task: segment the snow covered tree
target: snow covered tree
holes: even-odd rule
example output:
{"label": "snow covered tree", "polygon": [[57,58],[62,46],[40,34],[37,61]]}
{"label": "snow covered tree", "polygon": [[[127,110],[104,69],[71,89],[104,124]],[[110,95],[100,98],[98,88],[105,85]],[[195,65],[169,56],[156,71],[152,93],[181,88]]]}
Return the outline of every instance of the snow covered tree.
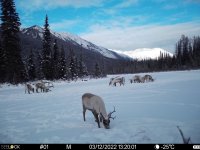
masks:
{"label": "snow covered tree", "polygon": [[42,54],[40,54],[39,50],[37,53],[37,57],[36,55],[37,59],[37,64],[36,73],[37,79],[44,79],[43,69],[42,58]]}
{"label": "snow covered tree", "polygon": [[3,57],[2,61],[3,63],[1,66],[1,71],[3,71],[2,79],[0,80],[6,81],[13,84],[17,84],[24,81],[25,79],[25,68],[21,58],[21,51],[19,34],[20,28],[21,23],[17,12],[16,11],[15,5],[13,0],[1,0],[0,2],[1,6],[1,10],[2,12],[0,18],[1,18],[2,44],[1,57]]}
{"label": "snow covered tree", "polygon": [[0,40],[0,83],[3,83],[5,79],[6,68],[5,63],[5,59],[4,61],[5,55],[4,57],[5,51],[3,51],[1,44],[1,38]]}
{"label": "snow covered tree", "polygon": [[78,59],[75,55],[75,66],[76,78],[80,77],[79,76],[79,69],[80,71],[79,66]]}
{"label": "snow covered tree", "polygon": [[60,64],[59,71],[59,78],[64,79],[68,78],[66,75],[66,61],[64,48],[62,45],[61,49],[61,53],[59,63]]}
{"label": "snow covered tree", "polygon": [[195,66],[198,66],[199,68],[200,64],[200,37],[198,36],[196,37],[194,37],[193,40],[192,45],[193,53],[192,53],[195,64]]}
{"label": "snow covered tree", "polygon": [[79,73],[78,73],[80,78],[81,78],[88,75],[87,67],[86,66],[84,62],[83,63],[83,58],[82,53],[81,53],[79,61],[79,66],[78,64],[79,68]]}
{"label": "snow covered tree", "polygon": [[181,44],[182,48],[181,46],[182,50],[182,63],[183,65],[187,65],[187,63],[189,59],[188,55],[189,57],[189,38],[186,36],[182,35],[181,40],[181,42],[182,46]]}
{"label": "snow covered tree", "polygon": [[53,69],[53,75],[54,79],[58,79],[59,77],[59,72],[60,66],[59,61],[60,53],[58,47],[57,41],[56,38],[54,42],[53,45],[54,43],[53,48],[53,60],[52,58],[53,65],[52,63],[53,67],[52,65]]}
{"label": "snow covered tree", "polygon": [[31,50],[28,60],[28,67],[27,65],[28,69],[28,72],[29,80],[34,80],[36,77],[36,70],[34,62],[34,58],[33,51]]}
{"label": "snow covered tree", "polygon": [[70,62],[69,66],[70,74],[71,79],[73,80],[77,78],[77,69],[76,66],[77,68],[76,61],[76,57],[73,51],[74,50],[70,50]]}
{"label": "snow covered tree", "polygon": [[42,56],[43,54],[42,59],[42,65],[44,76],[47,79],[52,80],[53,78],[53,74],[52,59],[51,43],[51,36],[49,26],[48,20],[48,16],[46,15],[44,27],[43,38],[43,51]]}
{"label": "snow covered tree", "polygon": [[101,77],[101,73],[102,75],[101,70],[99,66],[97,62],[95,65],[95,69],[94,76],[97,78]]}

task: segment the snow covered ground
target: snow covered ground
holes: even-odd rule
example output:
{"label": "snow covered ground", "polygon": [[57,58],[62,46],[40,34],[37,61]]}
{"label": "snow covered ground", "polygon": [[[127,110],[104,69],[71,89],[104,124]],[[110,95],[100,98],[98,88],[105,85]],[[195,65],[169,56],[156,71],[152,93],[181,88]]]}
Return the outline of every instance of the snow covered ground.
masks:
{"label": "snow covered ground", "polygon": [[[80,81],[68,83],[69,82],[58,82],[54,83],[55,87],[49,93],[44,93],[24,94],[24,85],[14,86],[9,86],[3,85],[0,89],[0,143],[136,143],[182,143],[182,139],[177,127],[178,126],[181,128],[185,136],[191,138],[192,143],[200,143],[200,70],[194,71],[165,72],[155,73],[149,73],[155,78],[155,82],[145,83],[138,83],[130,84],[129,80],[134,74],[120,75],[126,77],[126,82],[125,86],[120,86],[114,87],[108,85],[111,75],[106,78],[96,80]],[[98,128],[93,116],[91,112],[86,111],[86,122],[83,121],[81,97],[84,92],[90,92],[99,95],[104,99],[106,106],[108,112],[113,110],[114,105],[117,111],[112,115],[117,117],[111,121],[111,129]]]}

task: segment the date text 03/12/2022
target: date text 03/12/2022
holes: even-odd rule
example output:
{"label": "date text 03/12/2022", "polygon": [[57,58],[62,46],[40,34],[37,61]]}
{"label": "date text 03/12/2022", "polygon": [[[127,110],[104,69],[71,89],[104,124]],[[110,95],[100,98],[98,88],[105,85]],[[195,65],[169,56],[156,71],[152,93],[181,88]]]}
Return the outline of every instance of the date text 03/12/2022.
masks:
{"label": "date text 03/12/2022", "polygon": [[89,147],[89,149],[136,149],[136,144],[90,144]]}

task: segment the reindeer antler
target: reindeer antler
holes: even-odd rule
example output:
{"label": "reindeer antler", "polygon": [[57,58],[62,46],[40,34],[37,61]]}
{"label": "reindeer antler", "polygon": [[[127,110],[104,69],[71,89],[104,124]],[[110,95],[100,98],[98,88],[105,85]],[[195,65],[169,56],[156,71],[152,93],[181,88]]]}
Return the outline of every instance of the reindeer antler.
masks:
{"label": "reindeer antler", "polygon": [[114,106],[114,110],[108,114],[108,118],[112,118],[113,120],[117,117],[116,116],[114,117],[110,116],[112,115],[112,113],[116,112],[115,109],[114,105],[113,108]]}

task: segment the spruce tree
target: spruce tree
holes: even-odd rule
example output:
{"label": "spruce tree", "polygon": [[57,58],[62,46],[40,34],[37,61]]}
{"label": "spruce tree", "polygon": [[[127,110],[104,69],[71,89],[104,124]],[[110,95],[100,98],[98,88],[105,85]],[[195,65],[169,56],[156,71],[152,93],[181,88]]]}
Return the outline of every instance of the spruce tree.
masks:
{"label": "spruce tree", "polygon": [[1,38],[0,40],[0,83],[3,83],[5,79],[5,73],[6,69],[5,62],[4,57],[5,59],[4,55],[5,53],[2,48],[1,43]]}
{"label": "spruce tree", "polygon": [[25,69],[24,65],[22,61],[21,54],[20,40],[19,36],[20,26],[21,25],[19,17],[17,12],[16,11],[15,5],[13,0],[2,0],[0,1],[1,7],[1,16],[0,16],[2,23],[1,21],[2,41],[2,46],[1,55],[0,57],[3,57],[2,61],[3,63],[1,66],[2,75],[3,81],[5,81],[13,84],[17,84],[24,81],[25,79]]}
{"label": "spruce tree", "polygon": [[97,62],[95,65],[95,69],[94,76],[97,78],[101,77],[101,71],[99,66]]}
{"label": "spruce tree", "polygon": [[37,79],[42,80],[40,79],[44,79],[43,69],[43,65],[42,61],[43,63],[42,56],[42,55],[38,50],[37,54],[36,59],[37,57],[37,62],[36,75]]}
{"label": "spruce tree", "polygon": [[196,37],[194,37],[193,40],[192,49],[193,47],[193,57],[195,62],[195,66],[198,67],[200,66],[200,37],[198,36]]}
{"label": "spruce tree", "polygon": [[87,68],[84,62],[83,63],[83,58],[82,53],[81,53],[79,61],[79,66],[78,64],[79,68],[79,72],[78,70],[79,74],[78,72],[80,78],[87,76],[88,74]]}
{"label": "spruce tree", "polygon": [[73,51],[74,50],[70,50],[70,62],[69,66],[70,74],[71,79],[73,80],[77,78],[77,69],[76,66],[77,68],[76,61],[76,57]]}
{"label": "spruce tree", "polygon": [[48,16],[46,15],[44,27],[43,38],[43,46],[42,61],[42,65],[44,77],[49,80],[52,80],[53,78],[53,74],[52,59],[51,43],[51,35],[49,27],[48,18]]}
{"label": "spruce tree", "polygon": [[59,78],[63,79],[67,79],[68,77],[66,75],[66,64],[65,53],[63,45],[61,48],[61,52],[59,64],[60,64],[59,71]]}
{"label": "spruce tree", "polygon": [[53,75],[54,79],[58,79],[59,77],[59,70],[60,66],[59,61],[60,53],[58,47],[57,41],[55,38],[54,42],[53,49],[54,54],[53,52],[53,60],[52,58],[53,65],[52,63],[53,67]]}
{"label": "spruce tree", "polygon": [[31,80],[31,81],[36,79],[36,70],[34,62],[34,58],[33,51],[31,50],[28,60],[28,67],[27,65],[28,69],[28,72],[29,80]]}

